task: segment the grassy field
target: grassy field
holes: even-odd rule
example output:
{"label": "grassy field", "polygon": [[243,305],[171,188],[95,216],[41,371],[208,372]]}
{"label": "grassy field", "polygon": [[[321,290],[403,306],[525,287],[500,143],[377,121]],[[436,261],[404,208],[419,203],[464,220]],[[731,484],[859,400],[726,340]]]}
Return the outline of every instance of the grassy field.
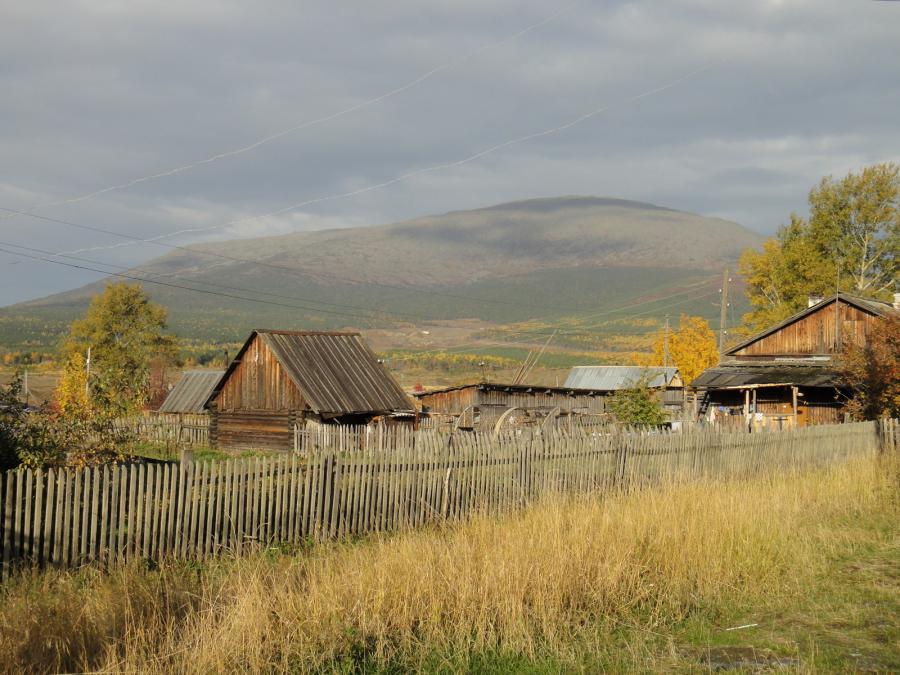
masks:
{"label": "grassy field", "polygon": [[639,671],[692,672],[724,668],[805,672],[890,671],[900,669],[900,468],[896,459],[864,460],[814,472],[734,482],[700,483],[604,498],[551,500],[499,519],[479,518],[461,525],[307,547],[299,551],[272,550],[244,560],[222,560],[205,565],[168,563],[158,567],[135,565],[107,575],[88,569],[71,575],[51,572],[21,577],[3,588],[0,609],[0,665],[9,672],[95,670],[107,672],[407,672],[554,672]]}

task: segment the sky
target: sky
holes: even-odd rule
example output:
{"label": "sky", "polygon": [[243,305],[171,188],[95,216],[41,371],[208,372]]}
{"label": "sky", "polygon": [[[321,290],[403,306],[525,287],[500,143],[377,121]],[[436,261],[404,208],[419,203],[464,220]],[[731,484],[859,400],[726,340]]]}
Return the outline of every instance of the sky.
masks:
{"label": "sky", "polygon": [[512,0],[433,0],[327,1],[91,0],[45,3],[0,1],[0,306],[83,285],[103,275],[24,257],[63,253],[93,262],[53,258],[89,267],[136,265],[170,250],[144,240],[191,229],[160,241],[177,244],[337,227],[363,226],[529,198],[576,194],[628,198],[731,220],[770,234],[794,212],[805,213],[807,192],[825,175],[841,176],[876,162],[900,160],[900,2],[859,0],[613,2]]}

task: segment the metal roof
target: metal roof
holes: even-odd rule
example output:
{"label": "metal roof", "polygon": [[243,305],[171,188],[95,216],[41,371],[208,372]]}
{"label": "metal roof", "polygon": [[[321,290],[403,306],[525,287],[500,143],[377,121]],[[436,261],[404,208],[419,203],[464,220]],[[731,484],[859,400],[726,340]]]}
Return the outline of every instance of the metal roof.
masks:
{"label": "metal roof", "polygon": [[719,389],[751,386],[756,385],[790,385],[816,387],[834,387],[840,382],[840,375],[833,368],[826,365],[812,365],[808,363],[761,362],[726,363],[706,370],[692,382],[692,387],[707,389]]}
{"label": "metal roof", "polygon": [[823,309],[833,303],[839,298],[844,303],[876,316],[886,316],[899,313],[890,303],[858,297],[841,292],[823,300],[783,320],[777,324],[753,336],[728,350],[725,355],[732,356],[753,343],[766,337],[797,321]]}
{"label": "metal roof", "polygon": [[650,387],[657,388],[669,385],[678,374],[677,368],[626,366],[580,366],[572,368],[565,382],[564,387],[609,391],[613,391],[632,388],[640,383],[645,383]]}
{"label": "metal roof", "polygon": [[184,372],[175,387],[171,390],[159,409],[160,413],[203,413],[205,404],[214,389],[225,371],[190,371]]}
{"label": "metal roof", "polygon": [[359,334],[350,332],[322,332],[288,331],[256,329],[250,336],[220,381],[214,393],[219,391],[257,334],[271,350],[287,374],[300,391],[310,408],[318,414],[331,415],[402,412],[415,411],[412,402]]}

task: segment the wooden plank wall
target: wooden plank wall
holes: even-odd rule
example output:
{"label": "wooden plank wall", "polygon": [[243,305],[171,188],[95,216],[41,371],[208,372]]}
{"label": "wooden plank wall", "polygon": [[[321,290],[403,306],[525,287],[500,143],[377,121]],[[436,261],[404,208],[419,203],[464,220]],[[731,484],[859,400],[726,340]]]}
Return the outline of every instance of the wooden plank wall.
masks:
{"label": "wooden plank wall", "polygon": [[241,356],[241,360],[229,376],[215,400],[216,407],[219,412],[243,410],[259,411],[263,410],[276,411],[303,410],[305,406],[302,394],[286,373],[261,336],[257,335]]}
{"label": "wooden plank wall", "polygon": [[[774,333],[751,344],[733,355],[739,358],[746,357],[800,356],[827,355],[835,353],[836,331],[835,302],[789,325]],[[844,303],[840,303],[841,343],[850,342],[861,346],[865,345],[867,337],[878,317]]]}
{"label": "wooden plank wall", "polygon": [[554,493],[598,493],[647,487],[664,482],[708,476],[743,477],[756,473],[822,465],[883,450],[899,451],[897,420],[815,427],[778,433],[603,433],[589,432],[491,436],[426,432],[398,434],[400,445],[343,451],[322,447],[305,457],[259,458],[184,464],[137,464],[88,468],[39,470],[21,469],[5,472],[0,481],[0,548],[3,576],[19,566],[71,568],[86,564],[110,565],[128,560],[174,558],[201,560],[221,554],[239,555],[268,546],[420,526],[429,522],[463,519],[474,512],[502,513]]}

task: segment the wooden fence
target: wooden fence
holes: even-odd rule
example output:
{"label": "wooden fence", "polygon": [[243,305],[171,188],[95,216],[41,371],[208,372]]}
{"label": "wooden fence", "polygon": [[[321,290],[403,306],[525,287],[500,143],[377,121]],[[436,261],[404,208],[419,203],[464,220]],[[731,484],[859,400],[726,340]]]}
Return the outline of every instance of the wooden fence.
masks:
{"label": "wooden fence", "polygon": [[647,487],[665,481],[711,476],[720,477],[748,476],[763,471],[817,466],[898,447],[897,421],[826,426],[775,433],[579,433],[509,434],[497,438],[467,434],[419,433],[414,445],[342,452],[322,448],[307,455],[197,463],[135,464],[78,469],[14,470],[3,474],[0,495],[0,543],[4,576],[17,565],[72,567],[93,562],[105,566],[122,561],[170,557],[200,559],[224,553],[237,555],[266,546],[419,526],[429,522],[461,519],[478,509],[493,513],[520,507],[547,494],[599,492]]}
{"label": "wooden fence", "polygon": [[204,446],[209,444],[209,416],[204,414],[153,414],[118,419],[114,423],[115,428],[128,433],[141,440],[171,444],[182,446]]}

